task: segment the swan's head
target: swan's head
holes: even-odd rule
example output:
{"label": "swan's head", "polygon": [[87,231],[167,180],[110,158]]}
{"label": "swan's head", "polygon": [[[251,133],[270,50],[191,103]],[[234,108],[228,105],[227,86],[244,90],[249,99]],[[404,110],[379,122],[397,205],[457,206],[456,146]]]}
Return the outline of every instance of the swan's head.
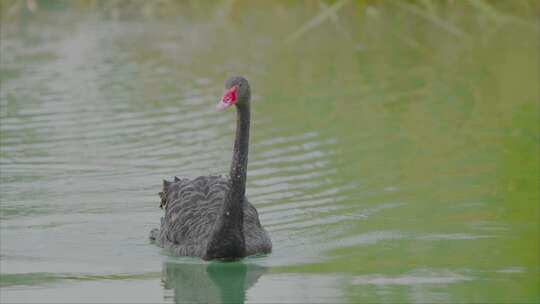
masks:
{"label": "swan's head", "polygon": [[233,105],[242,106],[249,103],[250,97],[250,87],[248,81],[244,77],[240,76],[235,76],[228,78],[225,82],[225,93],[216,107],[219,110],[223,110]]}

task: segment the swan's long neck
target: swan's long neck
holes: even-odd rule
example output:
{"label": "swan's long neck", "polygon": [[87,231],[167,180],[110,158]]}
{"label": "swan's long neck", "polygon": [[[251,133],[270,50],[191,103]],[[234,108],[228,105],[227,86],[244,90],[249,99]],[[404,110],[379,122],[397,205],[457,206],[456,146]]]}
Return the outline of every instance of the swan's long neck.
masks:
{"label": "swan's long neck", "polygon": [[[246,178],[248,159],[249,142],[250,122],[250,107],[249,102],[242,105],[237,106],[237,123],[235,140],[233,154],[230,171],[231,185],[230,195],[231,197],[230,203],[233,203],[228,207],[242,207],[238,203],[242,201],[245,195]],[[237,209],[242,210],[242,208]]]}
{"label": "swan's long neck", "polygon": [[247,175],[248,154],[249,144],[250,120],[250,111],[249,102],[236,107],[237,111],[237,120],[236,133],[233,153],[230,171],[231,187],[224,205],[224,216],[233,223],[236,228],[243,232],[243,207]]}
{"label": "swan's long neck", "polygon": [[245,192],[249,142],[250,114],[249,101],[236,106],[237,112],[237,124],[233,155],[230,171],[231,186],[224,203],[224,207],[221,215],[217,222],[213,233],[207,248],[206,259],[221,258],[231,258],[242,257],[245,255],[244,218],[243,208]]}

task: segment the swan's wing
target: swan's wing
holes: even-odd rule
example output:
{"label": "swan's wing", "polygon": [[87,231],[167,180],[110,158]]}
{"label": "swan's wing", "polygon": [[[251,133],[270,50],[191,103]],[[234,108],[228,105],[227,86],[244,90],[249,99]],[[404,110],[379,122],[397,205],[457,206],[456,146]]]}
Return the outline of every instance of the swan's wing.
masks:
{"label": "swan's wing", "polygon": [[162,220],[159,238],[159,242],[162,246],[171,248],[177,255],[203,256],[206,243],[212,231],[214,225],[221,211],[225,197],[230,187],[229,181],[219,176],[205,176],[192,179],[176,179],[175,181],[164,183],[163,193],[161,194],[163,207],[165,210],[165,214]]}
{"label": "swan's wing", "polygon": [[272,244],[270,238],[268,234],[262,226],[260,222],[259,216],[256,208],[245,198],[244,201],[244,231],[246,246],[246,254],[251,255],[271,252],[272,248]]}
{"label": "swan's wing", "polygon": [[226,193],[229,189],[230,185],[229,180],[224,178],[221,176],[201,176],[194,179],[183,178],[175,177],[173,181],[163,180],[163,190],[159,194],[161,199],[160,208],[164,208],[166,209],[170,202],[180,199],[181,201],[194,200],[200,196],[204,197],[213,196]]}

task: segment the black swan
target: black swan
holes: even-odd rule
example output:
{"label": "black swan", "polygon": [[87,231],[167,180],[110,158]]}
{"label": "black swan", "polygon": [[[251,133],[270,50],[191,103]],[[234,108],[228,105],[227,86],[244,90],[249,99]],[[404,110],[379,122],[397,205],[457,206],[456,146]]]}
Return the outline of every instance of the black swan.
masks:
{"label": "black swan", "polygon": [[152,230],[149,237],[160,246],[170,250],[174,255],[199,257],[206,260],[217,259],[236,259],[251,255],[270,253],[272,246],[271,241],[267,233],[261,225],[256,208],[245,198],[246,175],[248,159],[248,155],[250,120],[250,89],[248,81],[242,77],[231,77],[225,83],[226,91],[216,108],[220,111],[235,104],[237,112],[236,135],[229,179],[218,176],[203,176],[192,179],[174,177],[174,181],[163,181],[163,191],[159,193],[161,198],[160,207],[165,209],[165,214],[161,219],[161,228]]}

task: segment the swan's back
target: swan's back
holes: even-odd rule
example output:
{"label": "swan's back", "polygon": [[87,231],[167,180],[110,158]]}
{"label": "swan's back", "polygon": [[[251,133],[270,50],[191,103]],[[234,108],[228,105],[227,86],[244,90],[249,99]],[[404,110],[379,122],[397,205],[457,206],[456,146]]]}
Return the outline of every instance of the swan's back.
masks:
{"label": "swan's back", "polygon": [[[161,207],[165,209],[165,214],[161,220],[161,229],[152,231],[150,237],[160,246],[169,249],[175,255],[205,257],[208,243],[211,237],[218,218],[222,213],[224,202],[230,188],[230,181],[220,176],[202,176],[194,179],[177,178],[172,182],[164,181],[163,190],[160,194],[161,198]],[[263,253],[270,253],[272,244],[269,237],[261,225],[255,207],[244,198],[244,232],[247,255]]]}

